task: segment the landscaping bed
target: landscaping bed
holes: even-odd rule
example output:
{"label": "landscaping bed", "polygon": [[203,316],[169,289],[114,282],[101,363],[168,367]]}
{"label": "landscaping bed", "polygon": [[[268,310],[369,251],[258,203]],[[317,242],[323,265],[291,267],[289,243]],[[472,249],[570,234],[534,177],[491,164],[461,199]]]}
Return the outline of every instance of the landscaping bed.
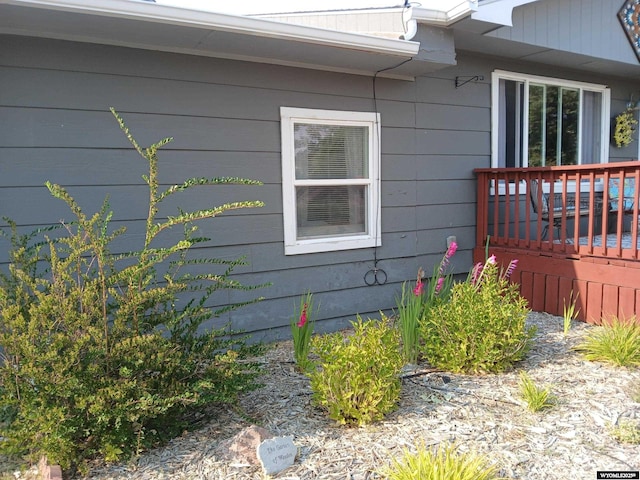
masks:
{"label": "landscaping bed", "polygon": [[[587,361],[572,349],[592,326],[577,321],[566,336],[563,332],[563,318],[532,312],[527,321],[538,328],[531,350],[515,369],[506,373],[473,376],[437,371],[424,364],[404,372],[399,407],[382,421],[360,428],[340,427],[310,401],[312,396],[308,378],[297,371],[293,362],[293,350],[291,341],[276,344],[262,358],[264,387],[242,397],[238,409],[221,410],[216,420],[197,431],[186,433],[163,448],[147,452],[131,463],[94,466],[87,479],[262,479],[261,467],[224,460],[222,445],[248,425],[258,424],[278,436],[292,435],[300,451],[293,466],[272,477],[280,479],[350,479],[357,480],[383,478],[378,472],[406,449],[413,450],[417,444],[434,445],[453,442],[461,452],[476,451],[498,466],[500,475],[507,478],[536,479],[596,478],[596,471],[632,471],[640,469],[640,446],[614,439],[611,428],[622,423],[640,421],[639,393],[634,391],[640,384],[640,370]],[[519,372],[523,368],[538,385],[548,385],[557,400],[556,404],[540,412],[530,412],[518,393]]]}

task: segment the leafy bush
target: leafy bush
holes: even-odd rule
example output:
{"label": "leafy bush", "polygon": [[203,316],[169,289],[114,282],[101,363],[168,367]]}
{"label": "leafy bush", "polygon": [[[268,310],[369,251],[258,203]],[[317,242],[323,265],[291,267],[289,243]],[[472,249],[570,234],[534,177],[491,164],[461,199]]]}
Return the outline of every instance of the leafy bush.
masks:
{"label": "leafy bush", "polygon": [[423,355],[431,365],[453,372],[477,373],[482,372],[502,372],[524,357],[529,348],[534,329],[526,327],[526,318],[529,312],[526,301],[518,292],[518,285],[509,283],[508,277],[515,265],[512,263],[507,271],[501,272],[496,265],[495,257],[491,257],[484,265],[479,264],[475,267],[467,281],[455,284],[452,288],[449,302],[439,304],[428,310],[421,323],[420,330],[423,341]]}
{"label": "leafy bush", "polygon": [[636,445],[640,444],[640,422],[629,419],[620,419],[616,425],[610,426],[608,430],[612,437],[621,443],[635,444]]}
{"label": "leafy bush", "polygon": [[441,445],[434,452],[421,445],[415,453],[405,450],[401,459],[393,459],[392,464],[382,472],[385,479],[392,480],[488,480],[497,479],[497,468],[488,464],[484,458],[474,453],[458,454],[452,445]]}
{"label": "leafy bush", "polygon": [[536,385],[525,371],[521,371],[519,385],[520,395],[527,404],[529,409],[534,412],[537,412],[551,406],[555,403],[555,399],[551,392],[550,387],[543,387]]}
{"label": "leafy bush", "polygon": [[640,324],[633,318],[624,321],[616,318],[603,321],[602,326],[595,326],[590,329],[581,343],[575,347],[576,350],[582,352],[585,358],[591,361],[601,361],[620,366],[640,366]]}
{"label": "leafy bush", "polygon": [[[109,244],[125,232],[110,226],[111,215],[106,199],[101,210],[88,218],[63,186],[46,184],[53,196],[66,202],[76,221],[63,224],[62,235],[50,236],[51,228],[21,236],[12,221],[9,272],[0,277],[0,341],[2,357],[0,368],[0,409],[7,419],[0,428],[2,451],[15,454],[30,454],[34,459],[44,455],[67,470],[84,467],[88,459],[99,455],[110,461],[164,441],[183,431],[191,413],[215,402],[233,402],[238,394],[256,387],[258,366],[248,360],[257,348],[247,346],[245,338],[226,329],[214,330],[204,328],[205,321],[242,305],[226,305],[215,311],[206,306],[210,296],[222,289],[252,290],[229,277],[241,260],[189,259],[190,248],[207,240],[196,236],[196,221],[211,218],[230,209],[261,206],[261,202],[240,202],[192,212],[180,211],[176,217],[156,218],[161,200],[192,186],[232,183],[260,184],[238,179],[191,179],[160,192],[157,177],[157,150],[172,139],[166,139],[142,150],[117,114],[111,110],[137,152],[148,161],[150,201],[144,242],[139,250],[120,255],[110,255]],[[170,247],[155,247],[156,242],[168,243],[166,237],[157,241],[158,235],[174,226],[184,227],[184,237]],[[181,270],[198,264],[218,273],[194,274]]]}
{"label": "leafy bush", "polygon": [[370,320],[364,323],[360,317],[352,325],[354,330],[352,335],[345,337],[340,332],[312,337],[311,352],[319,358],[317,368],[309,373],[315,403],[327,411],[330,417],[341,424],[364,425],[381,419],[396,407],[399,398],[401,385],[399,377],[404,361],[399,345],[400,340],[398,331],[390,325],[386,317],[382,315],[381,321]]}

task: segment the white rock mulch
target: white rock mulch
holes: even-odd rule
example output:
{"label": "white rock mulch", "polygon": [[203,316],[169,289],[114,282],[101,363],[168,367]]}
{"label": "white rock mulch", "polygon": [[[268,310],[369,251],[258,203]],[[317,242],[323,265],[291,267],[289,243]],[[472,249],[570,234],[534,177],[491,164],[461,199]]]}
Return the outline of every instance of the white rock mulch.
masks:
{"label": "white rock mulch", "polygon": [[590,326],[576,322],[566,338],[562,331],[562,318],[533,312],[528,320],[539,328],[533,347],[526,360],[516,367],[526,370],[537,385],[550,385],[559,402],[553,407],[538,413],[529,412],[519,396],[517,370],[499,375],[467,376],[433,371],[403,378],[400,407],[381,422],[362,428],[339,427],[312,404],[308,379],[296,372],[292,363],[291,342],[282,342],[264,355],[264,387],[241,398],[239,409],[221,410],[217,419],[198,431],[186,433],[163,448],[145,453],[135,463],[96,467],[87,478],[99,480],[136,479],[264,479],[260,467],[231,463],[223,459],[219,445],[253,422],[279,436],[292,435],[299,450],[295,465],[270,478],[283,479],[378,479],[380,470],[405,449],[413,450],[416,444],[436,445],[442,442],[454,442],[461,451],[476,451],[499,467],[501,477],[517,479],[595,479],[597,471],[636,471],[640,469],[640,445],[618,443],[608,430],[622,418],[640,422],[640,405],[632,400],[631,392],[640,385],[640,369],[615,367],[587,361],[572,349]]}

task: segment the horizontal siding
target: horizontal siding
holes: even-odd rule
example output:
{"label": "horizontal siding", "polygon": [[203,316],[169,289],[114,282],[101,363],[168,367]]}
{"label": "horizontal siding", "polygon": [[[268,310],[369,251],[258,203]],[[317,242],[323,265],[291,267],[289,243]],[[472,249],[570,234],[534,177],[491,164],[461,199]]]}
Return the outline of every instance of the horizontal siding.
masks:
{"label": "horizontal siding", "polygon": [[[0,187],[8,187],[14,185],[37,187],[42,187],[47,180],[52,182],[70,186],[75,185],[124,185],[143,184],[142,175],[148,173],[147,161],[130,148],[112,149],[73,148],[65,147],[58,148],[44,147],[34,149],[13,147],[2,148],[3,161]],[[267,184],[281,182],[280,152],[248,152],[173,150],[170,144],[162,148],[158,154],[159,176],[160,183],[167,185],[192,177],[249,177]]]}
{"label": "horizontal siding", "polygon": [[[321,306],[319,332],[346,326],[358,314],[377,317],[379,310],[391,312],[403,281],[412,281],[419,266],[430,272],[442,257],[448,236],[455,235],[461,248],[452,263],[455,272],[464,276],[471,266],[475,235],[475,187],[473,169],[490,165],[490,72],[495,68],[524,70],[521,65],[459,54],[458,65],[409,82],[200,57],[41,39],[1,36],[0,41],[0,195],[0,215],[12,216],[26,230],[70,217],[65,205],[51,198],[43,185],[46,179],[66,186],[88,214],[98,208],[107,193],[114,212],[113,226],[127,226],[127,233],[114,242],[114,251],[126,251],[143,241],[147,191],[141,177],[147,172],[144,160],[135,153],[107,109],[115,106],[143,147],[170,135],[175,139],[158,153],[162,188],[192,177],[241,176],[263,181],[263,187],[200,187],[170,199],[160,215],[174,214],[178,207],[196,209],[229,201],[257,199],[266,202],[263,208],[233,211],[201,224],[199,233],[212,239],[191,252],[195,258],[219,257],[229,259],[245,256],[247,264],[236,269],[236,278],[251,285],[269,281],[273,286],[249,293],[224,291],[211,300],[213,306],[264,294],[264,302],[229,313],[210,324],[218,327],[231,320],[234,327],[255,331],[258,338],[270,339],[288,337],[289,320],[298,296],[307,290],[314,292]],[[380,112],[382,124],[381,206],[382,244],[380,248],[289,256],[284,256],[281,181],[280,106]],[[386,272],[385,285],[366,286],[365,275],[375,267]],[[479,74],[486,79],[455,89],[454,76]],[[620,103],[635,87],[623,82],[616,85],[614,99]],[[180,228],[158,237],[158,245],[167,245],[181,237]],[[7,240],[0,238],[0,262],[7,262]]]}

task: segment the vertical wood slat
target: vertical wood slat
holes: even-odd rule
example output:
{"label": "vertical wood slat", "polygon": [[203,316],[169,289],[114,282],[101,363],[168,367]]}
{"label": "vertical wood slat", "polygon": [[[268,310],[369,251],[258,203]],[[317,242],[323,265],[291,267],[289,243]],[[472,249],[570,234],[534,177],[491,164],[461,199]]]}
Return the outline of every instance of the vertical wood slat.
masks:
{"label": "vertical wood slat", "polygon": [[[640,213],[639,208],[640,210],[639,202],[640,204],[640,170],[636,169],[633,173],[634,183],[634,187],[633,198],[637,200],[633,202],[632,220],[631,231],[631,245],[638,245],[638,226]],[[638,249],[636,249],[632,257],[636,260],[640,260]]]}
{"label": "vertical wood slat", "polygon": [[494,173],[493,178],[494,191],[493,216],[493,238],[499,243],[499,228],[500,224],[499,219],[500,218],[499,211],[499,205],[500,201],[499,188],[500,188],[499,181],[499,177],[497,173]]}
{"label": "vertical wood slat", "polygon": [[484,173],[480,173],[478,177],[477,192],[477,198],[476,202],[477,208],[476,244],[477,245],[482,245],[486,240],[488,233],[488,206],[490,190],[489,189],[489,185],[488,174]]}
{"label": "vertical wood slat", "polygon": [[543,310],[554,315],[558,315],[562,312],[559,309],[559,277],[554,275],[547,275],[545,278],[545,295],[544,300],[545,306]]}

